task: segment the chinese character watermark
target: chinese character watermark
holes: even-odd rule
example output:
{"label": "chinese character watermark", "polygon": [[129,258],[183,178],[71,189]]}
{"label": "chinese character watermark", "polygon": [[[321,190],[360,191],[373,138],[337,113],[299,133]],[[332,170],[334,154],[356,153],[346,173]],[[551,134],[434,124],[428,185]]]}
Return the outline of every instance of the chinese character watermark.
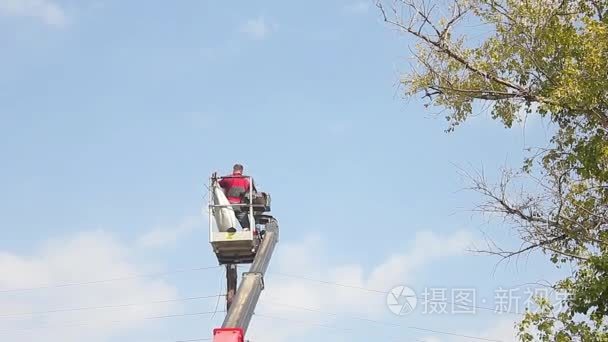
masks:
{"label": "chinese character watermark", "polygon": [[425,314],[431,314],[435,313],[439,314],[443,314],[447,313],[447,299],[446,295],[447,289],[443,288],[433,288],[429,289],[425,289],[423,296],[423,305]]}
{"label": "chinese character watermark", "polygon": [[520,289],[519,288],[511,289],[505,289],[501,288],[495,290],[495,313],[507,313],[518,312],[519,304],[518,306],[520,297],[513,294]]}
{"label": "chinese character watermark", "polygon": [[[479,298],[477,289],[464,287],[452,288],[436,287],[424,288],[419,297],[410,287],[402,285],[395,287],[388,292],[386,298],[386,305],[391,312],[397,315],[405,315],[414,312],[419,301],[421,301],[421,313],[426,314],[475,314],[480,309],[491,311],[497,314],[513,313],[518,315],[526,310],[538,309],[538,305],[534,299],[539,298],[544,298],[554,303],[554,310],[562,308],[562,301],[566,298],[564,293],[555,293],[552,299],[551,288],[543,286],[520,289],[519,287],[511,288],[499,287],[493,291],[493,297],[488,294]],[[490,296],[493,300],[493,305],[487,303]],[[478,302],[483,303],[478,306]]]}
{"label": "chinese character watermark", "polygon": [[452,313],[475,314],[476,305],[476,290],[469,288],[456,288],[451,291],[452,295],[452,302],[451,300],[452,308]]}

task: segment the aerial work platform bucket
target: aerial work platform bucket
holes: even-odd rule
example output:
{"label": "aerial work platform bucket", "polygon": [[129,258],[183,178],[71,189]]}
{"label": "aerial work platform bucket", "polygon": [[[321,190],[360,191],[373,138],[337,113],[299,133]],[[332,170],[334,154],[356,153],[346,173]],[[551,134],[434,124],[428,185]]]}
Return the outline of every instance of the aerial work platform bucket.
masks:
{"label": "aerial work platform bucket", "polygon": [[[248,203],[231,204],[228,200],[218,182],[223,177],[218,177],[214,174],[210,179],[209,196],[209,236],[210,242],[220,264],[245,264],[253,262],[263,234],[261,228],[267,221],[268,216],[263,213],[269,210],[269,195],[264,193],[258,194],[254,192],[253,183],[250,176],[242,176],[250,179],[251,186],[248,194],[245,198]],[[245,231],[240,225],[235,214],[235,208],[247,211],[250,225]]]}

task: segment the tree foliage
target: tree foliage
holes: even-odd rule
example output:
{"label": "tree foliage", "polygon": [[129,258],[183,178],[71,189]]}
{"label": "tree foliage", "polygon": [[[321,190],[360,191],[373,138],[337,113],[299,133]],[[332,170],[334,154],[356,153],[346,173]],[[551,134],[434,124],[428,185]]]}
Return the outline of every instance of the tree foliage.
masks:
{"label": "tree foliage", "polygon": [[[508,128],[526,116],[537,115],[550,120],[555,128],[548,148],[536,150],[523,162],[522,173],[535,179],[543,190],[511,196],[509,184],[513,176],[507,173],[497,185],[491,185],[482,177],[475,177],[473,187],[488,199],[479,207],[483,211],[501,214],[513,223],[524,243],[521,249],[510,251],[497,246],[488,252],[506,258],[534,250],[540,250],[548,254],[553,264],[574,263],[575,271],[571,276],[555,284],[553,288],[568,293],[564,303],[565,311],[557,313],[547,300],[539,299],[540,311],[528,313],[519,326],[521,341],[608,341],[608,0],[453,0],[445,6],[411,0],[398,0],[388,4],[377,2],[383,20],[417,40],[415,54],[417,65],[402,79],[408,96],[422,95],[432,105],[447,109],[448,131],[453,131],[473,114],[477,103],[489,103],[492,117]],[[474,23],[487,35],[483,38],[470,38],[464,23]]]}

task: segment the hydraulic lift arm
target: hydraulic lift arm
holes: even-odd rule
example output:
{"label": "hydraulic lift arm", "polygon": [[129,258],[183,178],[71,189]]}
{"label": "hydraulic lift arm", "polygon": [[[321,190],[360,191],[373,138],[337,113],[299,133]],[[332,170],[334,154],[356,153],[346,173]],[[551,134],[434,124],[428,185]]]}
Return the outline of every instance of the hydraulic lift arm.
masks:
{"label": "hydraulic lift arm", "polygon": [[214,329],[213,334],[213,342],[244,342],[244,336],[254,312],[254,310],[264,286],[264,275],[270,262],[275,246],[278,241],[278,225],[275,219],[271,219],[266,225],[265,234],[249,271],[243,274],[242,280],[232,301],[229,309],[221,328]]}

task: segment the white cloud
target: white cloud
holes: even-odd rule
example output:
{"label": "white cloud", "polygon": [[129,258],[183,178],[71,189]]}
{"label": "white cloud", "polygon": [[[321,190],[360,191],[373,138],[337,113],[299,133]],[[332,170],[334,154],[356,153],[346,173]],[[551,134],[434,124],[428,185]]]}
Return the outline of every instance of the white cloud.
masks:
{"label": "white cloud", "polygon": [[[110,282],[103,282],[82,286],[40,288],[30,291],[4,292],[0,298],[1,315],[5,315],[0,320],[0,339],[6,341],[38,341],[42,335],[48,342],[106,341],[113,335],[144,327],[141,318],[145,317],[168,314],[173,308],[174,304],[166,303],[98,310],[71,311],[42,315],[11,317],[6,314],[50,310],[60,308],[73,308],[143,302],[176,298],[176,290],[163,280],[132,277]],[[0,289],[14,289],[35,287],[39,285],[54,284],[113,278],[149,272],[144,267],[130,260],[130,249],[119,243],[108,234],[101,232],[87,232],[67,239],[55,240],[46,244],[41,250],[31,255],[25,256],[0,252]],[[120,320],[120,324],[110,323]]]}
{"label": "white cloud", "polygon": [[138,239],[137,244],[142,247],[164,247],[175,244],[178,240],[192,232],[198,227],[207,226],[203,222],[205,219],[206,215],[187,217],[184,221],[177,225],[172,227],[161,227],[153,229],[143,235]]}
{"label": "white cloud", "polygon": [[478,336],[485,337],[483,338],[498,340],[506,342],[514,342],[518,341],[516,333],[517,331],[515,326],[516,320],[506,318],[499,320],[495,323],[488,329],[485,331],[480,332]]}
{"label": "white cloud", "polygon": [[425,337],[423,340],[423,341],[428,342],[441,342],[441,340],[437,337],[432,336],[428,337]]}
{"label": "white cloud", "polygon": [[[326,254],[327,248],[323,240],[315,235],[298,244],[287,244],[277,248],[277,254],[270,269],[266,286],[260,301],[258,312],[280,317],[287,317],[291,319],[330,323],[326,315],[293,308],[317,308],[329,312],[364,317],[378,317],[386,313],[385,296],[376,292],[368,292],[353,288],[328,285],[280,275],[284,273],[303,275],[309,278],[322,279],[335,283],[381,291],[388,291],[393,287],[400,284],[411,285],[417,281],[416,275],[425,269],[427,265],[436,260],[446,257],[463,254],[473,240],[472,235],[466,232],[459,232],[445,236],[429,232],[419,232],[414,238],[411,248],[404,252],[391,255],[367,272],[360,264],[345,264],[326,267],[327,261],[332,259]],[[253,319],[251,335],[269,342],[278,342],[310,331],[310,326],[289,324],[277,325],[278,321],[268,320],[261,317]]]}
{"label": "white cloud", "polygon": [[248,20],[241,28],[241,31],[253,39],[260,40],[267,38],[269,34],[277,29],[277,25],[269,23],[264,17],[261,16],[256,18]]}
{"label": "white cloud", "polygon": [[64,10],[56,3],[50,0],[0,0],[0,14],[11,16],[20,16],[33,17],[41,20],[48,25],[60,27],[67,25],[67,18]]}
{"label": "white cloud", "polygon": [[[517,320],[505,318],[500,318],[493,322],[489,323],[485,322],[480,329],[474,330],[469,329],[467,330],[463,329],[451,332],[465,336],[473,336],[487,340],[493,341],[512,342],[518,342],[517,331],[515,325]],[[432,335],[423,338],[422,340],[426,342],[462,342],[464,337],[457,337]]]}
{"label": "white cloud", "polygon": [[[468,330],[454,331],[456,333],[468,336],[474,336],[488,340],[507,342],[518,342],[517,331],[515,325],[517,320],[504,317],[490,323],[485,323],[482,328],[475,330]],[[458,342],[464,340],[460,337],[430,336],[424,340],[431,342]]]}

